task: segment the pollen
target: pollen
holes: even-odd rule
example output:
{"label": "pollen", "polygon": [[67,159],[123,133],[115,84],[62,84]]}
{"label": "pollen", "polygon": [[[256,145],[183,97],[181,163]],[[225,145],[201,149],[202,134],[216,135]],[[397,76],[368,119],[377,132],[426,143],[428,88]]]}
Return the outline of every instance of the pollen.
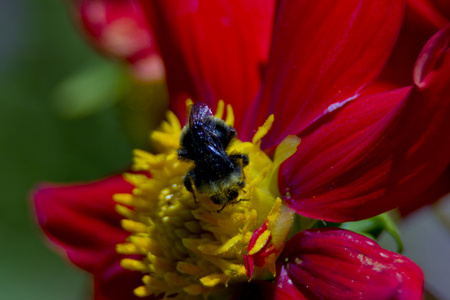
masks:
{"label": "pollen", "polygon": [[[133,173],[125,173],[123,177],[135,187],[131,194],[117,194],[113,196],[117,204],[116,209],[123,217],[122,226],[130,234],[125,243],[117,245],[116,252],[128,256],[121,261],[122,268],[142,273],[142,285],[135,289],[134,293],[141,297],[157,295],[163,299],[207,299],[211,295],[220,297],[231,293],[229,287],[236,283],[248,281],[244,259],[244,255],[248,254],[248,246],[254,232],[269,216],[278,215],[273,211],[282,209],[276,199],[280,197],[276,178],[281,159],[271,158],[260,149],[260,140],[269,130],[274,119],[272,115],[259,129],[251,142],[245,142],[235,139],[227,149],[227,154],[242,153],[248,155],[249,163],[244,169],[245,187],[240,190],[237,198],[222,209],[221,205],[214,204],[208,196],[201,194],[195,196],[184,187],[184,178],[193,165],[189,162],[180,160],[177,153],[182,129],[180,122],[172,112],[167,112],[167,120],[150,136],[159,152],[155,155],[138,149],[134,151]],[[226,109],[226,124],[233,127],[234,117],[232,108],[228,105]],[[288,157],[297,149],[294,142],[292,148],[284,145],[282,157]],[[220,101],[215,116],[222,119],[225,112],[224,102]]]}

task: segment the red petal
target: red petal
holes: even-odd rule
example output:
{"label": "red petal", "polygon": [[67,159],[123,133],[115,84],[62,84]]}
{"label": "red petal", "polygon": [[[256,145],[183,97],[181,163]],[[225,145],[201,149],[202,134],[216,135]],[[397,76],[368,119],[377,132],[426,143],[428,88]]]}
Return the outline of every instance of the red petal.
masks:
{"label": "red petal", "polygon": [[433,183],[430,187],[420,194],[416,196],[398,208],[402,216],[406,216],[423,207],[434,203],[439,200],[447,194],[450,193],[450,167],[448,167],[446,171],[442,174],[440,178]]}
{"label": "red petal", "polygon": [[120,222],[122,218],[114,209],[115,203],[111,197],[116,193],[128,193],[132,191],[133,186],[123,180],[122,174],[91,183],[71,185],[57,185],[45,184],[37,188],[34,192],[34,203],[38,222],[49,239],[65,252],[67,256],[74,264],[87,271],[92,272],[98,269],[104,260],[112,257],[119,257],[115,250],[116,244],[123,242],[129,234],[121,228]]}
{"label": "red petal", "polygon": [[301,214],[312,217],[333,221],[342,221],[368,218],[396,207],[407,202],[428,188],[444,171],[450,162],[450,53],[449,48],[450,26],[433,37],[427,45],[418,60],[415,71],[415,79],[417,86],[410,90],[404,89],[370,96],[355,100],[322,122],[321,126],[303,139],[295,155],[282,165],[280,180],[280,190],[286,194],[289,190],[290,196],[285,199],[291,207]]}
{"label": "red petal", "polygon": [[282,276],[277,279],[277,284],[289,286],[288,281],[310,299],[341,299],[408,300],[421,299],[423,288],[423,274],[419,267],[407,258],[396,253],[383,249],[372,240],[368,238],[350,231],[329,228],[303,231],[293,237],[288,243],[279,260],[278,270]]}
{"label": "red petal", "polygon": [[137,0],[73,0],[76,21],[80,23],[85,34],[95,48],[108,55],[130,62],[139,78],[149,80],[159,80],[163,78],[164,74],[164,69],[154,38],[153,34],[144,17]]}
{"label": "red petal", "polygon": [[185,99],[190,96],[194,101],[202,101],[214,110],[218,100],[223,100],[227,103],[232,104],[236,114],[237,128],[241,122],[243,115],[260,86],[261,72],[267,58],[272,26],[272,21],[274,6],[274,0],[222,1],[164,0],[166,1],[141,1],[152,24],[165,62],[168,85],[171,98],[171,108],[177,115],[183,119],[185,115]]}
{"label": "red petal", "polygon": [[416,22],[421,22],[421,25],[434,25],[436,30],[444,27],[449,21],[450,13],[450,2],[447,0],[407,0],[408,8],[411,12],[414,17]]}
{"label": "red petal", "polygon": [[[277,274],[275,281],[277,287],[277,291],[282,291],[287,294],[290,295],[293,299],[297,299],[301,300],[305,299],[312,299],[310,298],[306,298],[302,293],[296,286],[293,281],[289,278],[289,273],[287,272],[287,268],[283,265],[280,266],[282,267],[278,267]],[[289,299],[291,298],[286,298]]]}
{"label": "red petal", "polygon": [[266,139],[266,148],[277,144],[289,134],[296,134],[302,130],[327,111],[330,105],[355,96],[362,87],[374,80],[387,60],[400,28],[404,4],[402,0],[397,1],[387,0],[372,2],[356,0],[342,2],[318,1],[280,1],[278,7],[271,53],[261,96],[249,112],[253,115],[257,114],[257,120],[247,117],[246,128],[253,129],[261,125],[270,113],[275,115],[275,122]]}

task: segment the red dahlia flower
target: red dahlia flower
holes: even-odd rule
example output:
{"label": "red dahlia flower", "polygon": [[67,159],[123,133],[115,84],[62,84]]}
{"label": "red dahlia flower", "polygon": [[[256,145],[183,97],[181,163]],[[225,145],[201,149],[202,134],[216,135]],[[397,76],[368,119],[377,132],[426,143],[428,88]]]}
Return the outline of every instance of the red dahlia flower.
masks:
{"label": "red dahlia flower", "polygon": [[[300,231],[287,240],[294,212],[310,218],[339,222],[358,220],[374,216],[405,203],[433,185],[450,163],[450,25],[438,32],[425,46],[416,63],[413,75],[414,86],[363,96],[359,92],[374,80],[384,65],[395,42],[401,24],[404,1],[347,1],[339,4],[329,1],[278,1],[275,9],[273,1],[191,1],[183,0],[143,1],[143,9],[153,28],[165,64],[172,109],[176,114],[168,113],[168,121],[151,135],[161,151],[157,155],[136,150],[133,169],[140,172],[108,178],[94,183],[68,186],[44,185],[37,189],[34,196],[38,222],[50,239],[63,250],[73,263],[94,275],[95,299],[136,299],[134,295],[150,298],[198,299],[210,297],[241,299],[421,299],[423,279],[420,269],[407,258],[381,248],[373,241],[361,235],[341,229],[323,228]],[[184,119],[186,98],[201,100],[216,110],[216,118],[222,118],[224,110],[222,99],[228,103],[226,123],[235,127],[240,139],[230,144],[227,153],[247,153],[250,163],[244,170],[246,187],[240,190],[236,203],[230,203],[220,213],[207,195],[197,194],[196,198],[183,186],[183,177],[192,165],[177,158],[177,151],[182,128],[177,118]]]}

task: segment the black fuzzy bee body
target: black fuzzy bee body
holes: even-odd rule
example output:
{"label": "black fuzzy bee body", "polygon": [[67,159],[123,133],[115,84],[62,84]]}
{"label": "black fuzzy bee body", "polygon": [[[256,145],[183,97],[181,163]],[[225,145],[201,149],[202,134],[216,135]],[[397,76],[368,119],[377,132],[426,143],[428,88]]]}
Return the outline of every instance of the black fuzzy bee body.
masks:
{"label": "black fuzzy bee body", "polygon": [[185,177],[184,182],[186,189],[195,195],[194,188],[200,194],[208,195],[215,204],[224,205],[238,197],[240,191],[245,185],[243,178],[243,169],[248,163],[248,156],[244,154],[238,154],[228,155],[226,151],[230,143],[236,136],[236,131],[222,120],[213,116],[208,106],[202,103],[196,103],[192,107],[188,123],[183,130],[180,140],[180,148],[177,155],[182,159],[190,160],[194,162],[194,168],[187,173]]}

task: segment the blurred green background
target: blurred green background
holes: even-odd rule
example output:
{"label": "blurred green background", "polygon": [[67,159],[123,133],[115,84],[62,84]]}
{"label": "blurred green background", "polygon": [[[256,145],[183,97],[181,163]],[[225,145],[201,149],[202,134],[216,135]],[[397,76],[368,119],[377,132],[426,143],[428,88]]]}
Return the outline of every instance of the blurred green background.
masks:
{"label": "blurred green background", "polygon": [[29,195],[34,185],[41,181],[64,182],[90,180],[121,171],[130,161],[132,145],[126,137],[121,125],[117,106],[107,105],[95,113],[81,118],[68,119],[59,116],[55,109],[54,90],[65,79],[86,66],[106,63],[89,48],[75,30],[64,2],[59,0],[2,0],[0,12],[0,156],[1,164],[0,197],[0,299],[24,299],[37,300],[86,299],[89,292],[86,274],[74,268],[48,249],[42,236],[30,217]]}

